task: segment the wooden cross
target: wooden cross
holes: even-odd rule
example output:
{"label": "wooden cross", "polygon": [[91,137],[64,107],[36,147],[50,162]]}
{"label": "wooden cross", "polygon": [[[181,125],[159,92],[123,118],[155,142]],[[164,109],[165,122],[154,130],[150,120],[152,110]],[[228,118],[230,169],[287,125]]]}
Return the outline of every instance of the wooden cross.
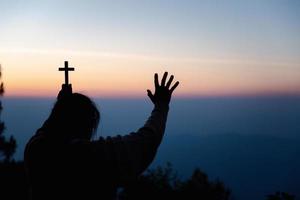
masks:
{"label": "wooden cross", "polygon": [[69,71],[73,71],[76,69],[72,68],[69,68],[68,65],[68,61],[65,61],[65,65],[64,68],[59,68],[59,71],[65,71],[65,84],[68,85],[69,83],[69,78],[68,73]]}

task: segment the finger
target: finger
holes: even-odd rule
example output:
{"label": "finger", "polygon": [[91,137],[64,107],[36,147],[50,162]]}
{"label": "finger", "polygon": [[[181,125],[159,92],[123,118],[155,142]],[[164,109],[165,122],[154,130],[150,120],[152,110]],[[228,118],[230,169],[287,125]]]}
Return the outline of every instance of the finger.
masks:
{"label": "finger", "polygon": [[154,96],[150,90],[147,90],[148,95],[152,102],[154,103]]}
{"label": "finger", "polygon": [[154,78],[155,86],[156,88],[159,87],[158,74],[156,72]]}
{"label": "finger", "polygon": [[171,93],[174,91],[179,84],[179,82],[177,81],[170,90]]}
{"label": "finger", "polygon": [[174,76],[172,74],[169,80],[166,85],[167,88],[169,88],[174,78]]}
{"label": "finger", "polygon": [[168,72],[165,72],[162,79],[161,86],[165,86],[165,82],[168,74]]}

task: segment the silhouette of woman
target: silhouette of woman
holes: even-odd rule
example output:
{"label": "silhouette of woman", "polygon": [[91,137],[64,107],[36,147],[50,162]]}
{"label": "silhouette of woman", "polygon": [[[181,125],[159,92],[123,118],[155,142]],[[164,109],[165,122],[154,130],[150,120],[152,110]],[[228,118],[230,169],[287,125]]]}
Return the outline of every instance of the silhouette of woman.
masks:
{"label": "silhouette of woman", "polygon": [[150,116],[144,126],[137,131],[124,136],[109,137],[96,140],[91,140],[92,136],[96,131],[100,119],[100,115],[94,103],[87,97],[78,93],[72,93],[71,85],[63,85],[56,102],[49,117],[43,125],[29,141],[24,152],[25,166],[29,181],[30,189],[30,198],[35,200],[38,199],[114,199],[116,194],[117,187],[121,186],[133,180],[145,170],[154,159],[157,149],[161,142],[164,133],[170,101],[173,92],[180,82],[176,82],[171,88],[171,85],[174,77],[173,74],[167,82],[168,73],[166,71],[159,86],[158,75],[154,75],[155,91],[154,95],[150,90],[147,90],[149,97],[154,104],[154,108]]}

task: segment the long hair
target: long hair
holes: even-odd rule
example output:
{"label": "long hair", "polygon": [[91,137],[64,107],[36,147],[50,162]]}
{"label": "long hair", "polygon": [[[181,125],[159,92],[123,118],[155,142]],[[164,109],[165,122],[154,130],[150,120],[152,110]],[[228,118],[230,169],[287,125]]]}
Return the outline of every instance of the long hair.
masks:
{"label": "long hair", "polygon": [[42,128],[51,134],[64,138],[68,138],[89,139],[96,133],[100,118],[100,114],[96,106],[91,99],[86,96],[82,94],[77,93],[73,93],[68,96],[58,99],[53,108],[49,117],[44,124]]}

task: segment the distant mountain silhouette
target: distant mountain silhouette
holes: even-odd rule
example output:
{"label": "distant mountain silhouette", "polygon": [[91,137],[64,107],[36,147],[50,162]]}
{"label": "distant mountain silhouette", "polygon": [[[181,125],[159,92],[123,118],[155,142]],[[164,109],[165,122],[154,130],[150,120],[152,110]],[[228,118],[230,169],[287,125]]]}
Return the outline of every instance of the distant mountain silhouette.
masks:
{"label": "distant mountain silhouette", "polygon": [[285,191],[300,197],[299,184],[300,186],[300,161],[299,157],[300,153],[300,140],[282,138],[266,135],[244,135],[231,133],[229,134],[205,135],[187,135],[183,137],[180,135],[169,135],[160,148],[158,156],[152,167],[163,164],[166,160],[172,163],[175,169],[186,179],[195,168],[198,167],[206,172],[212,178],[220,178],[232,191],[233,195],[238,199],[244,199],[248,200],[253,199],[264,199],[265,195],[273,193],[275,191]]}

